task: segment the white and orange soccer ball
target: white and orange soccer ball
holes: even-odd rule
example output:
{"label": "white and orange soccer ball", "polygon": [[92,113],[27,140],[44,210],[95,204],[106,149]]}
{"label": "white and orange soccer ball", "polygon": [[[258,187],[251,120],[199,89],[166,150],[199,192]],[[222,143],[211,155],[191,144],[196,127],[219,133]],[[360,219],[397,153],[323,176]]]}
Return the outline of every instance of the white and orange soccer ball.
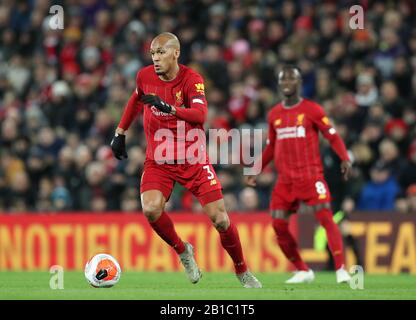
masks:
{"label": "white and orange soccer ball", "polygon": [[117,260],[112,256],[108,254],[101,253],[93,256],[90,260],[86,263],[84,271],[85,276],[89,284],[97,288],[108,288],[114,286],[120,279],[121,273],[121,269],[119,264]]}

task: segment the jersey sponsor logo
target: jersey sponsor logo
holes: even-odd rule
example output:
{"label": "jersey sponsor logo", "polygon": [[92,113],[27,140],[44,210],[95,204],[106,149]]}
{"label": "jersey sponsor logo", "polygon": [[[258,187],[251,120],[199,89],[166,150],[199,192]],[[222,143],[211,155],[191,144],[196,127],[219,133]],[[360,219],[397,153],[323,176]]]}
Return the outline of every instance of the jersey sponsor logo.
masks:
{"label": "jersey sponsor logo", "polygon": [[[151,112],[156,116],[168,116],[171,114],[165,113],[163,112],[158,109],[154,106],[152,105],[150,108]],[[149,95],[157,95],[154,93],[146,93]]]}
{"label": "jersey sponsor logo", "polygon": [[168,116],[171,114],[165,113],[163,112],[158,109],[154,106],[151,106],[150,109],[155,116],[160,116],[165,117],[163,116]]}
{"label": "jersey sponsor logo", "polygon": [[197,83],[195,84],[196,92],[197,92],[201,94],[202,94],[206,93],[204,91],[204,84],[202,83]]}
{"label": "jersey sponsor logo", "polygon": [[210,186],[218,184],[216,183],[218,182],[214,179],[210,181]]}
{"label": "jersey sponsor logo", "polygon": [[305,127],[301,126],[298,126],[297,129],[297,137],[300,138],[305,138],[306,136],[306,134]]}
{"label": "jersey sponsor logo", "polygon": [[292,127],[280,128],[276,129],[277,137],[278,140],[293,138],[305,138],[306,136],[306,131],[304,127],[302,126],[296,126]]}

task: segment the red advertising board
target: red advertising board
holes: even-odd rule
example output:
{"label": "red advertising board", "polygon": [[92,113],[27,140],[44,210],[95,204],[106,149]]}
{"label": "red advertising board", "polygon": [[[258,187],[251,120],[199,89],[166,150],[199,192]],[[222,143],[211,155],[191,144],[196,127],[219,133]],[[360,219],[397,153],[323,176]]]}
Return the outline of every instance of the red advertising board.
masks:
{"label": "red advertising board", "polygon": [[[10,215],[0,215],[0,270],[46,270],[53,265],[60,265],[67,270],[82,270],[86,262],[94,253],[105,252],[111,254],[117,258],[124,270],[153,271],[170,271],[181,270],[178,258],[174,251],[162,241],[152,229],[142,214],[124,214],[115,212],[108,214],[77,213],[41,215],[32,214]],[[352,215],[347,227],[357,242],[366,273],[395,273],[406,272],[416,275],[416,215],[402,215],[395,213],[363,213]],[[246,258],[251,270],[280,272],[289,271],[293,267],[284,257],[277,244],[270,217],[267,213],[241,213],[230,215],[238,229]],[[208,217],[202,214],[175,214],[170,214],[174,222],[176,230],[183,240],[190,241],[194,246],[198,263],[204,271],[232,271],[232,262],[221,246],[218,233],[212,225]],[[298,240],[304,260],[314,269],[318,270],[323,268],[328,258],[328,252],[314,249],[314,233],[318,224],[312,215],[301,214],[291,219],[291,230]],[[348,268],[357,262],[351,249],[346,247],[346,264]]]}
{"label": "red advertising board", "polygon": [[[82,270],[89,257],[97,253],[106,252],[116,257],[124,270],[157,270],[172,271],[180,269],[179,261],[175,252],[158,237],[142,214],[86,214],[75,213],[71,214],[43,215],[0,215],[0,270],[44,270],[55,264],[61,265],[67,270]],[[286,271],[289,267],[276,242],[269,214],[239,214],[231,216],[238,229],[246,258],[252,271]],[[232,262],[221,246],[218,233],[207,216],[199,214],[171,214],[177,232],[183,240],[191,242],[194,246],[199,267],[207,271],[233,271]]]}

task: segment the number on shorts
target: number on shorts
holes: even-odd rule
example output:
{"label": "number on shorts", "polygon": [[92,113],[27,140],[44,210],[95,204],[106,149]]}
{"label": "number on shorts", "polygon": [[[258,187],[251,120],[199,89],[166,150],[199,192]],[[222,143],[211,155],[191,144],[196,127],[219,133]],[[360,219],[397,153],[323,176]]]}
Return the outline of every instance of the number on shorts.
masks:
{"label": "number on shorts", "polygon": [[316,190],[319,195],[322,195],[327,193],[327,191],[324,183],[320,181],[317,181],[315,184]]}
{"label": "number on shorts", "polygon": [[208,178],[208,180],[212,180],[214,177],[214,173],[210,170],[210,166],[208,165],[206,165],[202,167],[204,168],[202,169],[206,169],[209,175]]}

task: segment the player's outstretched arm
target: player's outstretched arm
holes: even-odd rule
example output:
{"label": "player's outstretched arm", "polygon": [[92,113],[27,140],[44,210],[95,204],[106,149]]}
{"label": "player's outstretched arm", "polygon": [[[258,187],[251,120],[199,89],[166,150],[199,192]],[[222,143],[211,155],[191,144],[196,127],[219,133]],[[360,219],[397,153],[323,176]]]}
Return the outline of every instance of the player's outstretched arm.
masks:
{"label": "player's outstretched arm", "polygon": [[173,115],[174,114],[178,118],[187,122],[194,124],[203,124],[206,120],[207,113],[207,109],[206,108],[202,109],[198,109],[193,107],[189,108],[180,108],[174,109]]}
{"label": "player's outstretched arm", "polygon": [[347,160],[343,161],[342,160],[340,167],[341,165],[341,172],[345,181],[347,181],[351,175],[352,169],[352,165],[351,161]]}
{"label": "player's outstretched arm", "polygon": [[351,173],[351,169],[352,165],[344,142],[333,126],[331,124],[322,107],[316,105],[312,112],[312,118],[314,122],[323,135],[329,142],[331,147],[341,160],[341,171],[343,175],[344,180],[348,180]]}
{"label": "player's outstretched arm", "polygon": [[331,147],[341,160],[342,160],[341,165],[341,172],[345,181],[349,179],[351,172],[352,165],[345,145],[342,139],[338,133],[336,132],[334,128],[330,128],[330,133],[323,134],[325,138],[329,141]]}
{"label": "player's outstretched arm", "polygon": [[[273,124],[271,120],[269,120],[268,133],[268,137],[265,149],[263,151],[260,157],[255,161],[254,166],[255,167],[257,172],[261,173],[264,168],[273,160],[274,154],[274,150],[276,137],[276,133]],[[254,182],[255,184],[255,179]],[[251,181],[246,181],[249,182]]]}
{"label": "player's outstretched arm", "polygon": [[[271,132],[269,128],[269,137],[266,147],[263,151],[261,155],[255,162],[253,166],[255,167],[257,172],[260,174],[261,172],[272,160],[274,156],[274,152],[275,132],[273,128]],[[257,183],[256,181],[257,179],[257,175],[248,175],[244,177],[244,182],[247,186],[256,187]]]}
{"label": "player's outstretched arm", "polygon": [[137,116],[140,111],[142,110],[142,106],[140,103],[140,97],[136,89],[132,94],[129,99],[125,107],[120,121],[118,127],[126,131],[130,126],[133,121]]}
{"label": "player's outstretched arm", "polygon": [[121,160],[128,157],[126,149],[125,138],[125,132],[129,127],[141,109],[139,102],[139,97],[136,89],[130,97],[124,109],[123,114],[120,121],[113,138],[110,144],[113,154],[118,160]]}

